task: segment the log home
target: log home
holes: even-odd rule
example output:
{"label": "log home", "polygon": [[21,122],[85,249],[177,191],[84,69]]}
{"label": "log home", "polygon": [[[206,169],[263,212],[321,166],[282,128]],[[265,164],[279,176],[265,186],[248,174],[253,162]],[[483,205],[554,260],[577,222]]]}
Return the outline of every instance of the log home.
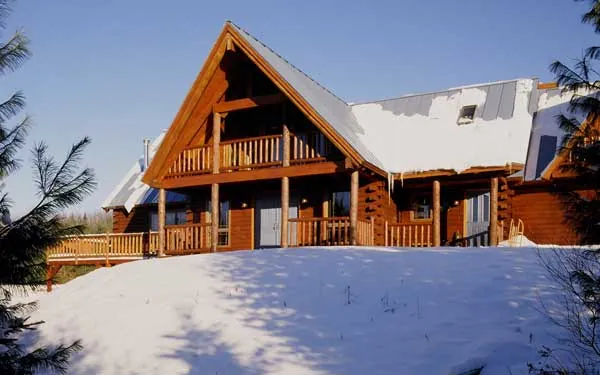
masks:
{"label": "log home", "polygon": [[560,139],[553,115],[566,108],[569,98],[553,85],[540,84],[536,79],[520,79],[454,88],[448,90],[358,104],[343,101],[241,28],[227,22],[168,131],[151,142],[145,141],[144,156],[139,159],[102,205],[113,212],[114,233],[139,233],[138,243],[147,252],[171,255],[215,251],[296,246],[360,245],[429,247],[450,244],[468,246],[493,245],[508,235],[510,221],[523,220],[526,235],[538,243],[569,243],[577,240],[562,221],[560,203],[548,189]]}

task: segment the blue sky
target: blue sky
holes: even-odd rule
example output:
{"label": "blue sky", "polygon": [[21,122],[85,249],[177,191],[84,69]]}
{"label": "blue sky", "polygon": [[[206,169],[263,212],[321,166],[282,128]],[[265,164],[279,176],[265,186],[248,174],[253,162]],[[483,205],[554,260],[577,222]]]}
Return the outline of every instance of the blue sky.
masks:
{"label": "blue sky", "polygon": [[23,89],[28,99],[27,113],[33,117],[35,125],[30,134],[27,149],[19,155],[25,162],[23,169],[7,180],[5,187],[15,202],[14,214],[23,213],[35,200],[28,150],[35,141],[45,140],[55,156],[62,157],[70,145],[86,135],[94,141],[86,153],[85,164],[95,169],[99,183],[98,190],[76,210],[89,212],[98,209],[102,201],[142,152],[142,138],[155,136],[168,127],[226,20],[234,21],[345,100],[355,102],[372,100],[469,84],[522,77],[538,77],[544,81],[553,80],[547,66],[555,59],[567,61],[580,55],[585,47],[595,43],[598,38],[589,26],[580,24],[579,19],[587,4],[564,0],[492,0],[300,1],[94,0],[19,1],[16,5],[6,33],[21,27],[32,41],[33,58],[16,73],[5,78],[0,94],[7,97],[13,89]]}

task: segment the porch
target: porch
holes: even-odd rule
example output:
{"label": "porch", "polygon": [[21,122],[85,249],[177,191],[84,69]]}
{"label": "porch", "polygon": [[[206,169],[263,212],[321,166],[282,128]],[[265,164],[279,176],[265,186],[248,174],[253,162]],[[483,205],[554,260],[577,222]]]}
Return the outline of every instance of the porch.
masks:
{"label": "porch", "polygon": [[[61,242],[47,250],[47,259],[49,264],[71,264],[75,265],[84,264],[109,265],[123,261],[140,259],[159,255],[159,232],[95,234],[65,237]],[[323,218],[303,218],[289,219],[288,226],[288,247],[325,246],[352,246],[352,242],[350,234],[350,217],[327,217]],[[211,252],[212,245],[211,230],[211,224],[197,224],[191,223],[187,224],[165,226],[165,248],[164,255],[171,256],[205,253]],[[373,246],[373,221],[359,220],[356,242],[359,246]]]}

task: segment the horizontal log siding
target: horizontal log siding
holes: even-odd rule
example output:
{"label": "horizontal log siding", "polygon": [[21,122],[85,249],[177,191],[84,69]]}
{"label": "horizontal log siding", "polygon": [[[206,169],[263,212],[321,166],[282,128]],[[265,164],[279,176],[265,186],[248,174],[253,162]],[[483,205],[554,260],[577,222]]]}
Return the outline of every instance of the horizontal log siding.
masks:
{"label": "horizontal log siding", "polygon": [[374,245],[379,246],[385,245],[385,221],[392,222],[396,222],[397,206],[394,200],[388,198],[388,191],[386,183],[383,179],[374,179],[368,180],[361,176],[358,194],[358,220],[369,221],[373,216],[374,230]]}
{"label": "horizontal log siding", "polygon": [[512,204],[513,218],[523,220],[525,230],[524,234],[532,241],[539,244],[552,244],[565,245],[576,244],[578,241],[578,237],[571,227],[565,223],[563,217],[564,213],[562,205],[558,197],[547,191],[521,191],[517,190],[515,195],[512,199]]}
{"label": "horizontal log siding", "polygon": [[149,218],[150,206],[138,206],[133,208],[129,213],[123,208],[118,208],[113,210],[113,233],[131,233],[144,232],[149,230]]}

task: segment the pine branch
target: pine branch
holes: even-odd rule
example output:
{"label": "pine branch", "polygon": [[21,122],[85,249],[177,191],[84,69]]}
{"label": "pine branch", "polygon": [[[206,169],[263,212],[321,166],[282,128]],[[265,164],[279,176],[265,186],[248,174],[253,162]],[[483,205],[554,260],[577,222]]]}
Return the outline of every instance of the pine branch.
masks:
{"label": "pine branch", "polygon": [[29,45],[29,41],[27,37],[18,30],[7,42],[0,46],[0,75],[5,75],[10,72],[17,70],[30,56]]}

